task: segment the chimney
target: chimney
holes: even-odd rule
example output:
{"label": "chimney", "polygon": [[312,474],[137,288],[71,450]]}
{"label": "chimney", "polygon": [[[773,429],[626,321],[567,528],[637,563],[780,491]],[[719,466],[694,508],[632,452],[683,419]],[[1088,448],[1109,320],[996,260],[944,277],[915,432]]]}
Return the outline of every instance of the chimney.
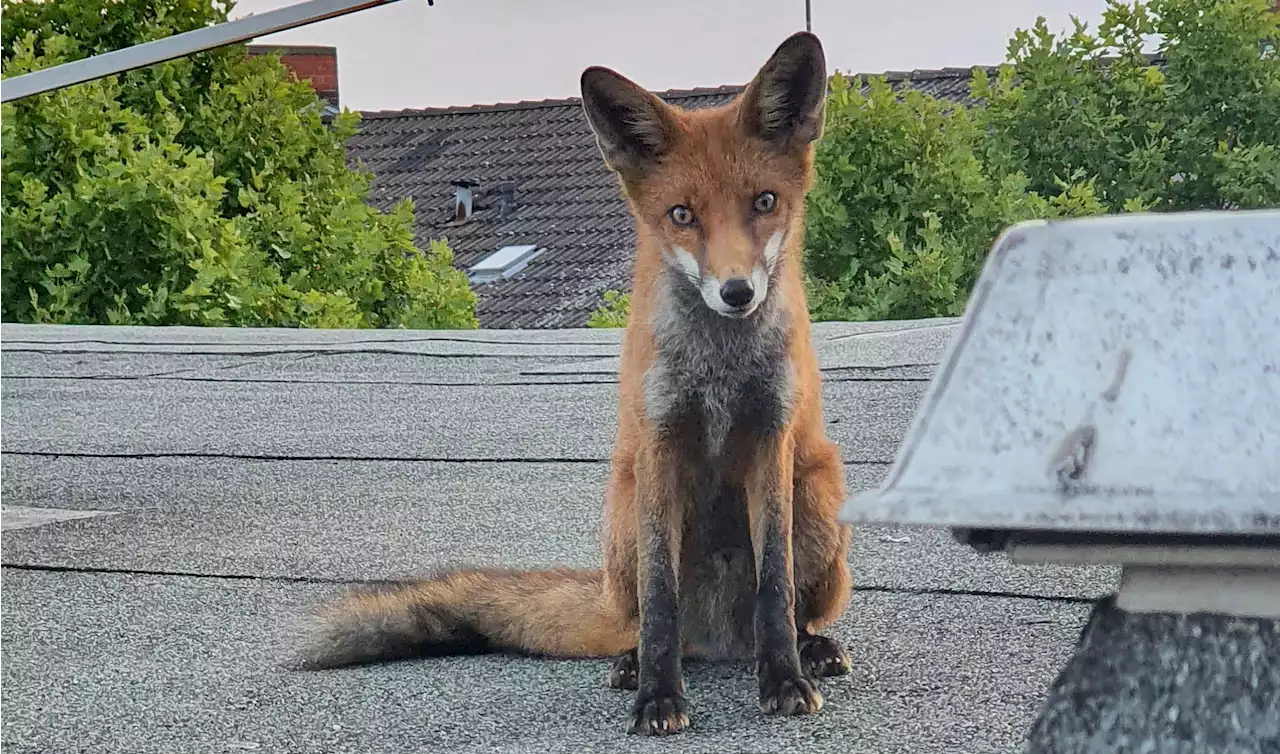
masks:
{"label": "chimney", "polygon": [[480,185],[472,180],[460,179],[452,182],[455,192],[455,203],[454,220],[458,222],[465,222],[472,216],[474,207],[474,189]]}
{"label": "chimney", "polygon": [[498,196],[499,221],[504,221],[514,214],[516,209],[515,190],[515,182],[505,182],[497,185],[495,189]]}
{"label": "chimney", "polygon": [[279,46],[251,45],[246,47],[249,55],[278,54],[283,65],[299,80],[309,82],[318,95],[336,109],[340,107],[337,59],[337,51],[335,47],[318,46]]}

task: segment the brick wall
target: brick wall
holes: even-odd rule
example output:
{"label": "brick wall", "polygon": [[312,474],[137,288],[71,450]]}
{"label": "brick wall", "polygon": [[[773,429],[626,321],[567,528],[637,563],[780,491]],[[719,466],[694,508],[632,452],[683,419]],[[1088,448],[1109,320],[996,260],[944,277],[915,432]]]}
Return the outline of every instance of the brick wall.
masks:
{"label": "brick wall", "polygon": [[272,53],[280,55],[282,64],[291,71],[300,80],[309,81],[318,94],[335,107],[339,107],[339,87],[336,48],[320,46],[279,46],[251,45],[247,47],[249,56]]}

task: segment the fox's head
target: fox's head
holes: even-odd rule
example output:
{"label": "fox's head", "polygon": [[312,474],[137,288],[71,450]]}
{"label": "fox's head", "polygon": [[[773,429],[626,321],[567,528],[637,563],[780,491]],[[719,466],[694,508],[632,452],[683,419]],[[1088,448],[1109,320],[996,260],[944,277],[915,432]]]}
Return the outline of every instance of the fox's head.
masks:
{"label": "fox's head", "polygon": [[689,112],[672,106],[612,70],[591,66],[580,77],[584,109],[606,163],[619,177],[642,234],[657,241],[663,262],[698,289],[707,306],[724,317],[743,318],[753,313],[768,296],[770,284],[791,238],[802,235],[804,198],[811,179],[813,144],[822,134],[827,79],[824,53],[818,39],[810,33],[796,33],[781,44],[742,93],[729,106]]}

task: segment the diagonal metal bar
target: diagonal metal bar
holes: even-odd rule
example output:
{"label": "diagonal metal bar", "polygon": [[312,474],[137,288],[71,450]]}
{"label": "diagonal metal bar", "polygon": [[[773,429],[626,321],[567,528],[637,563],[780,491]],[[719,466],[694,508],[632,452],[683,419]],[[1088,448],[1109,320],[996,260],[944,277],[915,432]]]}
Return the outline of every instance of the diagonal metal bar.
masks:
{"label": "diagonal metal bar", "polygon": [[400,0],[309,0],[298,4],[183,33],[10,78],[0,83],[0,102],[9,102],[228,45],[338,17],[370,8],[393,3]]}

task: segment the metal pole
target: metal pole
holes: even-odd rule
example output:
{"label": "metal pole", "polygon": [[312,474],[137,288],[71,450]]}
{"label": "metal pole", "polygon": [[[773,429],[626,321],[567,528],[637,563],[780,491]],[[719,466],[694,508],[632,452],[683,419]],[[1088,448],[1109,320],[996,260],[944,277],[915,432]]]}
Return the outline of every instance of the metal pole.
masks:
{"label": "metal pole", "polygon": [[0,83],[0,102],[8,102],[74,85],[227,45],[341,16],[373,7],[393,3],[399,0],[310,0],[298,4],[183,33],[10,78]]}
{"label": "metal pole", "polygon": [[805,0],[805,9],[806,31],[812,33],[811,17],[811,13],[810,0]]}

